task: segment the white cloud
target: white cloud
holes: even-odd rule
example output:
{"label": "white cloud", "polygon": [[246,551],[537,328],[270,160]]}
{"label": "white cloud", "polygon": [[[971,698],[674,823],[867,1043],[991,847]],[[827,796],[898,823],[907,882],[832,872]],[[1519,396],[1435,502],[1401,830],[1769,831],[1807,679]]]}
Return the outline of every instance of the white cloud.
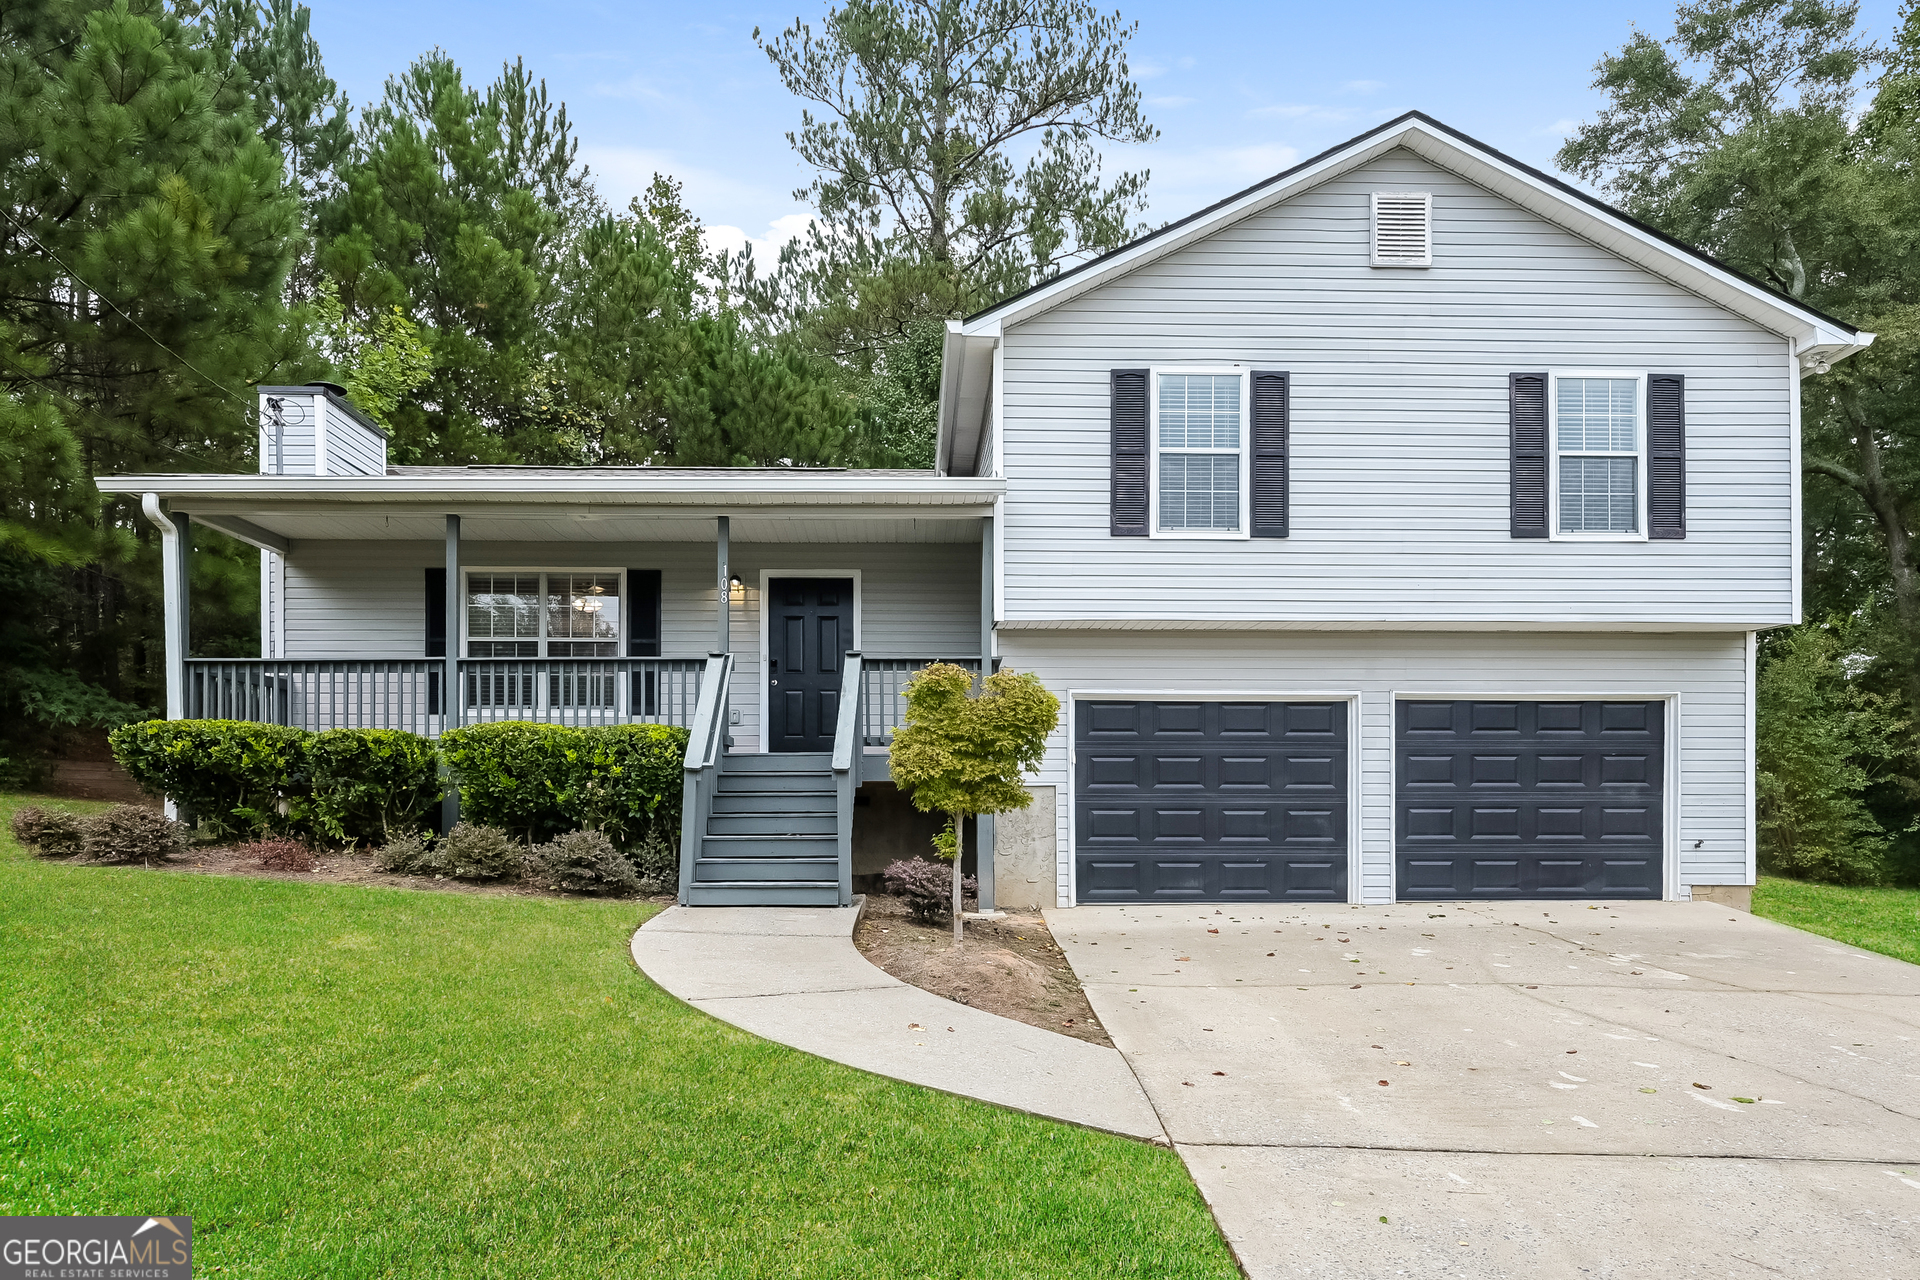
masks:
{"label": "white cloud", "polygon": [[1138,80],[1150,80],[1165,74],[1168,68],[1163,64],[1151,59],[1144,59],[1127,64],[1134,78]]}
{"label": "white cloud", "polygon": [[681,180],[687,205],[698,217],[748,221],[767,210],[791,208],[792,188],[747,181],[717,170],[687,163],[673,152],[620,146],[581,145],[580,156],[592,169],[599,192],[613,210],[624,210],[630,199],[644,193],[656,171]]}
{"label": "white cloud", "polygon": [[1563,118],[1543,127],[1538,128],[1533,131],[1534,136],[1564,138],[1572,134],[1583,122],[1576,119]]}
{"label": "white cloud", "polygon": [[591,89],[593,96],[617,99],[651,101],[668,101],[668,95],[660,90],[646,77],[636,73],[620,81],[596,83]]}
{"label": "white cloud", "polygon": [[1147,105],[1157,107],[1172,109],[1191,105],[1199,100],[1191,97],[1179,96],[1157,96],[1145,98]]}
{"label": "white cloud", "polygon": [[1373,80],[1356,80],[1343,83],[1340,87],[1340,92],[1363,94],[1370,94],[1386,87],[1384,82]]}
{"label": "white cloud", "polygon": [[1274,104],[1250,109],[1245,114],[1248,119],[1268,119],[1307,120],[1337,123],[1349,121],[1362,114],[1362,108],[1331,107],[1315,104]]}
{"label": "white cloud", "polygon": [[742,247],[751,244],[755,261],[762,272],[770,269],[777,261],[779,252],[790,240],[804,235],[813,218],[810,214],[797,212],[779,216],[768,224],[766,234],[760,237],[749,236],[742,228],[729,225],[714,225],[703,228],[703,238],[708,251],[726,250],[737,253]]}

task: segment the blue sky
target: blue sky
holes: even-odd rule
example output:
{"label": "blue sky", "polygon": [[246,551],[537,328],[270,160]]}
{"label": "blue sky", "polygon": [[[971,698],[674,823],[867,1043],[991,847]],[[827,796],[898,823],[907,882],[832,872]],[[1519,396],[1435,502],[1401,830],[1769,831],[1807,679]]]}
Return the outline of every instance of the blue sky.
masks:
{"label": "blue sky", "polygon": [[[1109,151],[1110,166],[1149,168],[1150,223],[1177,218],[1407,109],[1419,109],[1522,160],[1546,168],[1567,129],[1596,110],[1591,68],[1602,53],[1626,41],[1634,25],[1667,35],[1674,5],[1666,3],[1486,3],[1263,4],[1132,0],[1121,11],[1140,25],[1129,56],[1162,137],[1154,145]],[[514,4],[485,0],[308,0],[328,68],[357,106],[377,97],[384,79],[436,44],[447,50],[475,82],[490,81],[503,61],[520,55],[569,109],[582,151],[609,203],[620,208],[659,170],[683,179],[690,204],[721,244],[781,242],[805,224],[805,206],[791,194],[809,178],[785,140],[801,112],[750,38],[756,25],[771,33],[799,17],[816,21],[826,6],[788,2],[756,7],[559,0]],[[1860,22],[1878,39],[1891,33],[1897,0],[1864,0]]]}

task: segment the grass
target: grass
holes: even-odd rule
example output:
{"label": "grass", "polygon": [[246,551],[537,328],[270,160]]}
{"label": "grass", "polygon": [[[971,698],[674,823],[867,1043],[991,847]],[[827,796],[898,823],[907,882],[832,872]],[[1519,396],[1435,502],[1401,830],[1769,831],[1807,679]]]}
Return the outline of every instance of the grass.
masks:
{"label": "grass", "polygon": [[443,894],[43,863],[24,854],[4,833],[18,796],[0,801],[0,1214],[136,1213],[192,1216],[198,1275],[298,1276],[1081,1277],[1234,1277],[1237,1270],[1175,1154],[878,1078],[759,1040],[676,1002],[634,969],[625,942],[646,909],[626,903]]}
{"label": "grass", "polygon": [[1920,965],[1920,890],[1876,887],[1851,887],[1762,876],[1753,893],[1753,913],[1794,927]]}

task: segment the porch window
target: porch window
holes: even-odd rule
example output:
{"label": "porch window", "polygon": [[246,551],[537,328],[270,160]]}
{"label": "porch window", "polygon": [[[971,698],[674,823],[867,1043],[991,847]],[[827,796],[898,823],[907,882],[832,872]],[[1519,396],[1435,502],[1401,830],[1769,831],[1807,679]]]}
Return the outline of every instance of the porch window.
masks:
{"label": "porch window", "polygon": [[474,658],[617,658],[621,627],[620,574],[571,572],[527,573],[476,573],[466,575],[467,656]]}

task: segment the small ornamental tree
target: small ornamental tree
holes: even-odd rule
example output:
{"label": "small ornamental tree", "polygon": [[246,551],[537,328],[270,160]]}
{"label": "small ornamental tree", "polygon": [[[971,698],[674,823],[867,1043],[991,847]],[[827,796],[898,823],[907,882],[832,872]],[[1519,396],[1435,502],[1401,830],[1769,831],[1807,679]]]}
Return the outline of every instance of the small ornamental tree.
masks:
{"label": "small ornamental tree", "polygon": [[909,792],[917,809],[950,815],[952,838],[935,842],[940,857],[952,860],[953,923],[956,946],[962,938],[962,878],[958,835],[966,816],[993,814],[1026,808],[1033,798],[1021,778],[1039,767],[1047,739],[1058,723],[1059,702],[1033,674],[1002,671],[987,677],[975,695],[975,675],[958,665],[940,663],[921,670],[902,692],[907,704],[903,723],[889,752],[894,782]]}

